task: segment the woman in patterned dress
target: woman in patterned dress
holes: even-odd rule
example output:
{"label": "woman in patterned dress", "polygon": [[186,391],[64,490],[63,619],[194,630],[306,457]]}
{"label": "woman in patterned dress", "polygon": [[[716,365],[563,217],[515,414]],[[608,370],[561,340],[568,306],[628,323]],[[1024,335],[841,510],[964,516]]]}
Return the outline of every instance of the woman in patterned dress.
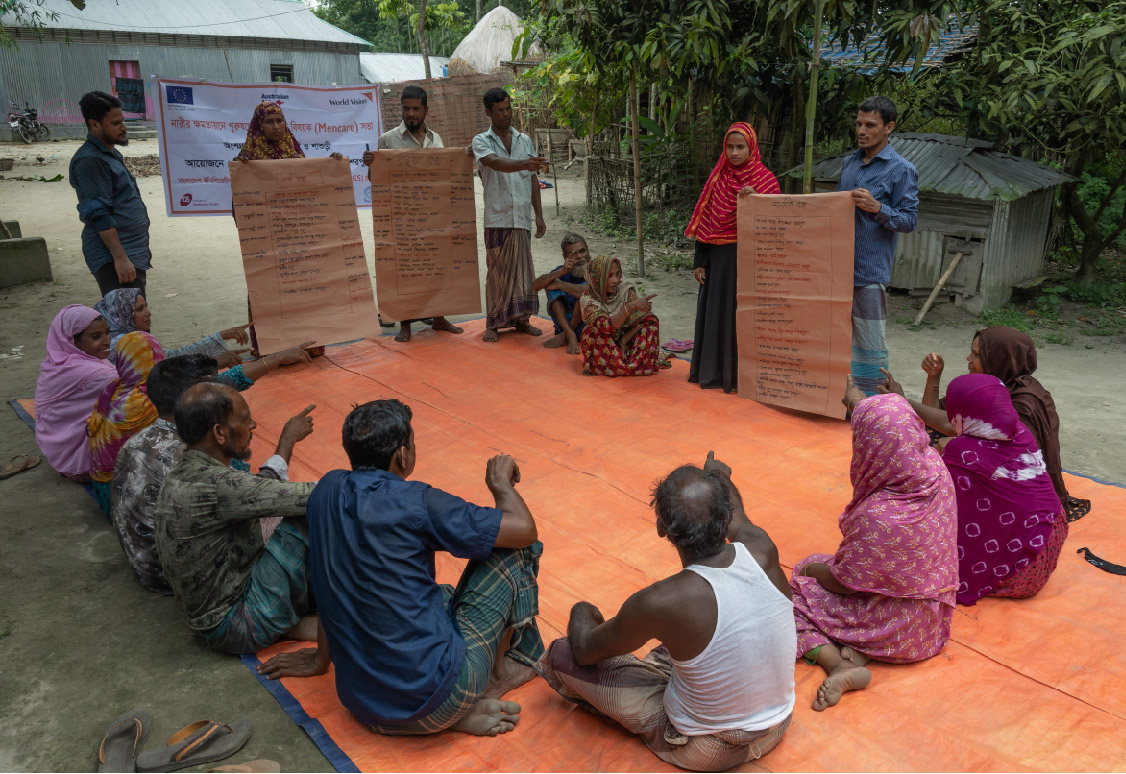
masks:
{"label": "woman in patterned dress", "polygon": [[1069,525],[1041,453],[1032,434],[1019,419],[1006,386],[998,377],[982,374],[968,374],[954,378],[947,389],[945,408],[955,435],[944,445],[943,459],[955,483],[958,510],[959,604],[972,605],[985,596],[1027,598],[1039,592],[1055,569]]}
{"label": "woman in patterned dress", "polygon": [[938,452],[930,446],[924,425],[906,400],[896,395],[863,396],[851,383],[848,398],[852,414],[853,453],[850,476],[855,493],[839,520],[843,540],[834,555],[814,554],[795,564],[791,582],[798,639],[797,656],[824,668],[828,676],[819,688],[812,708],[819,711],[838,703],[843,692],[866,687],[872,675],[864,665],[871,659],[889,663],[907,663],[925,660],[940,652],[949,638],[958,578],[956,534],[957,520],[954,485]]}
{"label": "woman in patterned dress", "polygon": [[608,256],[600,256],[591,260],[587,272],[587,288],[579,301],[584,327],[580,342],[584,363],[583,373],[588,375],[621,376],[641,376],[655,374],[661,368],[670,367],[669,357],[659,350],[659,322],[651,310],[651,300],[656,294],[641,298],[631,284],[622,282],[622,272],[619,260]]}

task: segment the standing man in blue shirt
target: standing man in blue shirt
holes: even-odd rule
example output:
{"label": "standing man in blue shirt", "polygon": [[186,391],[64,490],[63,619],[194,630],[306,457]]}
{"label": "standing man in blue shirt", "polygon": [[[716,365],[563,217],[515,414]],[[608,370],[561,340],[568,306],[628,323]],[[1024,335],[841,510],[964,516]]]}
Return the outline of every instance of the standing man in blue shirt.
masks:
{"label": "standing man in blue shirt", "polygon": [[82,240],[83,254],[103,296],[111,290],[122,288],[138,288],[145,292],[147,271],[152,264],[149,246],[149,218],[135,179],[126,167],[122,156],[113,146],[129,144],[120,99],[104,92],[94,91],[81,97],[80,106],[88,131],[87,139],[72,158],[69,169],[71,186],[77,191],[79,216],[84,225]]}
{"label": "standing man in blue shirt", "polygon": [[918,199],[917,172],[914,166],[895,151],[888,142],[897,118],[897,108],[891,100],[882,96],[872,96],[860,103],[856,124],[858,150],[844,159],[837,191],[851,191],[855,208],[854,286],[851,373],[856,386],[870,396],[884,379],[880,369],[889,367],[889,356],[885,330],[887,313],[886,289],[890,281],[898,233],[909,233],[916,228]]}

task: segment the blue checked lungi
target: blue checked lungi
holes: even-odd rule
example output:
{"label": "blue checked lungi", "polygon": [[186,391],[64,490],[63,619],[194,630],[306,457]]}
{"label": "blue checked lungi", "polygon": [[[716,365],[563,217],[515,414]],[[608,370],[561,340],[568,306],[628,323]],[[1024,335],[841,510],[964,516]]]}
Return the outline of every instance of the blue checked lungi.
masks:
{"label": "blue checked lungi", "polygon": [[876,386],[886,380],[879,368],[889,368],[889,354],[886,336],[887,299],[885,286],[880,283],[854,287],[852,314],[852,327],[851,372],[855,386],[869,396],[877,393]]}

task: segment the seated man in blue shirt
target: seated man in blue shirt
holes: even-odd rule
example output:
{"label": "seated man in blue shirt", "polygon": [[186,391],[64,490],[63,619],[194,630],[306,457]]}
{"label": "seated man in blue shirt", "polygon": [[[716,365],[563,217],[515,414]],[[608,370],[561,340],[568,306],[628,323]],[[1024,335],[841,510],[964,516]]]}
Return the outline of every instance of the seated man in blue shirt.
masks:
{"label": "seated man in blue shirt", "polygon": [[536,279],[533,284],[534,293],[545,290],[550,314],[554,324],[555,335],[543,343],[544,348],[557,348],[567,345],[567,354],[581,354],[579,340],[583,327],[583,323],[578,303],[586,288],[586,268],[589,261],[589,252],[585,239],[576,233],[568,232],[562,239],[563,264]]}
{"label": "seated man in blue shirt", "polygon": [[[520,705],[499,697],[531,679],[544,647],[535,618],[538,613],[537,573],[542,547],[532,515],[514,486],[521,478],[513,458],[500,454],[488,461],[485,478],[496,507],[479,507],[421,482],[407,481],[415,467],[416,451],[410,408],[394,399],[373,401],[355,408],[345,420],[342,441],[353,471],[334,470],[321,479],[307,504],[312,584],[320,615],[317,648],[279,655],[258,668],[271,678],[322,674],[334,663],[337,693],[343,705],[372,730],[389,735],[429,734],[449,729],[487,737],[511,731],[519,719]],[[456,588],[435,583],[435,554],[439,550],[470,560]]]}
{"label": "seated man in blue shirt", "polygon": [[82,247],[85,260],[97,283],[102,296],[114,289],[133,287],[145,292],[147,271],[152,264],[149,246],[149,218],[135,179],[126,167],[122,156],[113,146],[129,144],[120,99],[106,93],[95,91],[82,96],[79,105],[88,130],[86,141],[73,156],[69,168],[70,183],[77,192],[79,217],[83,224]]}
{"label": "seated man in blue shirt", "polygon": [[880,368],[888,369],[889,357],[885,331],[887,311],[886,289],[890,281],[898,234],[912,232],[916,228],[918,200],[917,173],[915,167],[895,151],[888,142],[897,118],[897,108],[889,98],[873,95],[859,105],[856,124],[858,150],[844,159],[837,191],[851,191],[855,206],[853,328],[851,372],[855,385],[869,396],[876,394],[877,385],[885,380]]}

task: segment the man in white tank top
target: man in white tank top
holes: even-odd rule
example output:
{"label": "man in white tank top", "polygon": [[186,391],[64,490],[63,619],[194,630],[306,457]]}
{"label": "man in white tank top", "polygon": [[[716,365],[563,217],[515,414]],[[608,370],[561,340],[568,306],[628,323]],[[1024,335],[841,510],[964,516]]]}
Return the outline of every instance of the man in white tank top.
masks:
{"label": "man in white tank top", "polygon": [[[656,756],[683,769],[718,772],[765,755],[780,741],[789,724],[794,703],[793,655],[797,645],[789,583],[779,564],[777,549],[765,531],[748,521],[728,466],[709,455],[703,469],[688,464],[675,470],[656,486],[653,495],[657,532],[677,549],[683,570],[632,595],[614,618],[606,620],[593,604],[581,601],[572,608],[567,637],[554,641],[536,669],[566,699],[595,708],[639,736]],[[651,639],[663,643],[641,660],[631,654]]]}

